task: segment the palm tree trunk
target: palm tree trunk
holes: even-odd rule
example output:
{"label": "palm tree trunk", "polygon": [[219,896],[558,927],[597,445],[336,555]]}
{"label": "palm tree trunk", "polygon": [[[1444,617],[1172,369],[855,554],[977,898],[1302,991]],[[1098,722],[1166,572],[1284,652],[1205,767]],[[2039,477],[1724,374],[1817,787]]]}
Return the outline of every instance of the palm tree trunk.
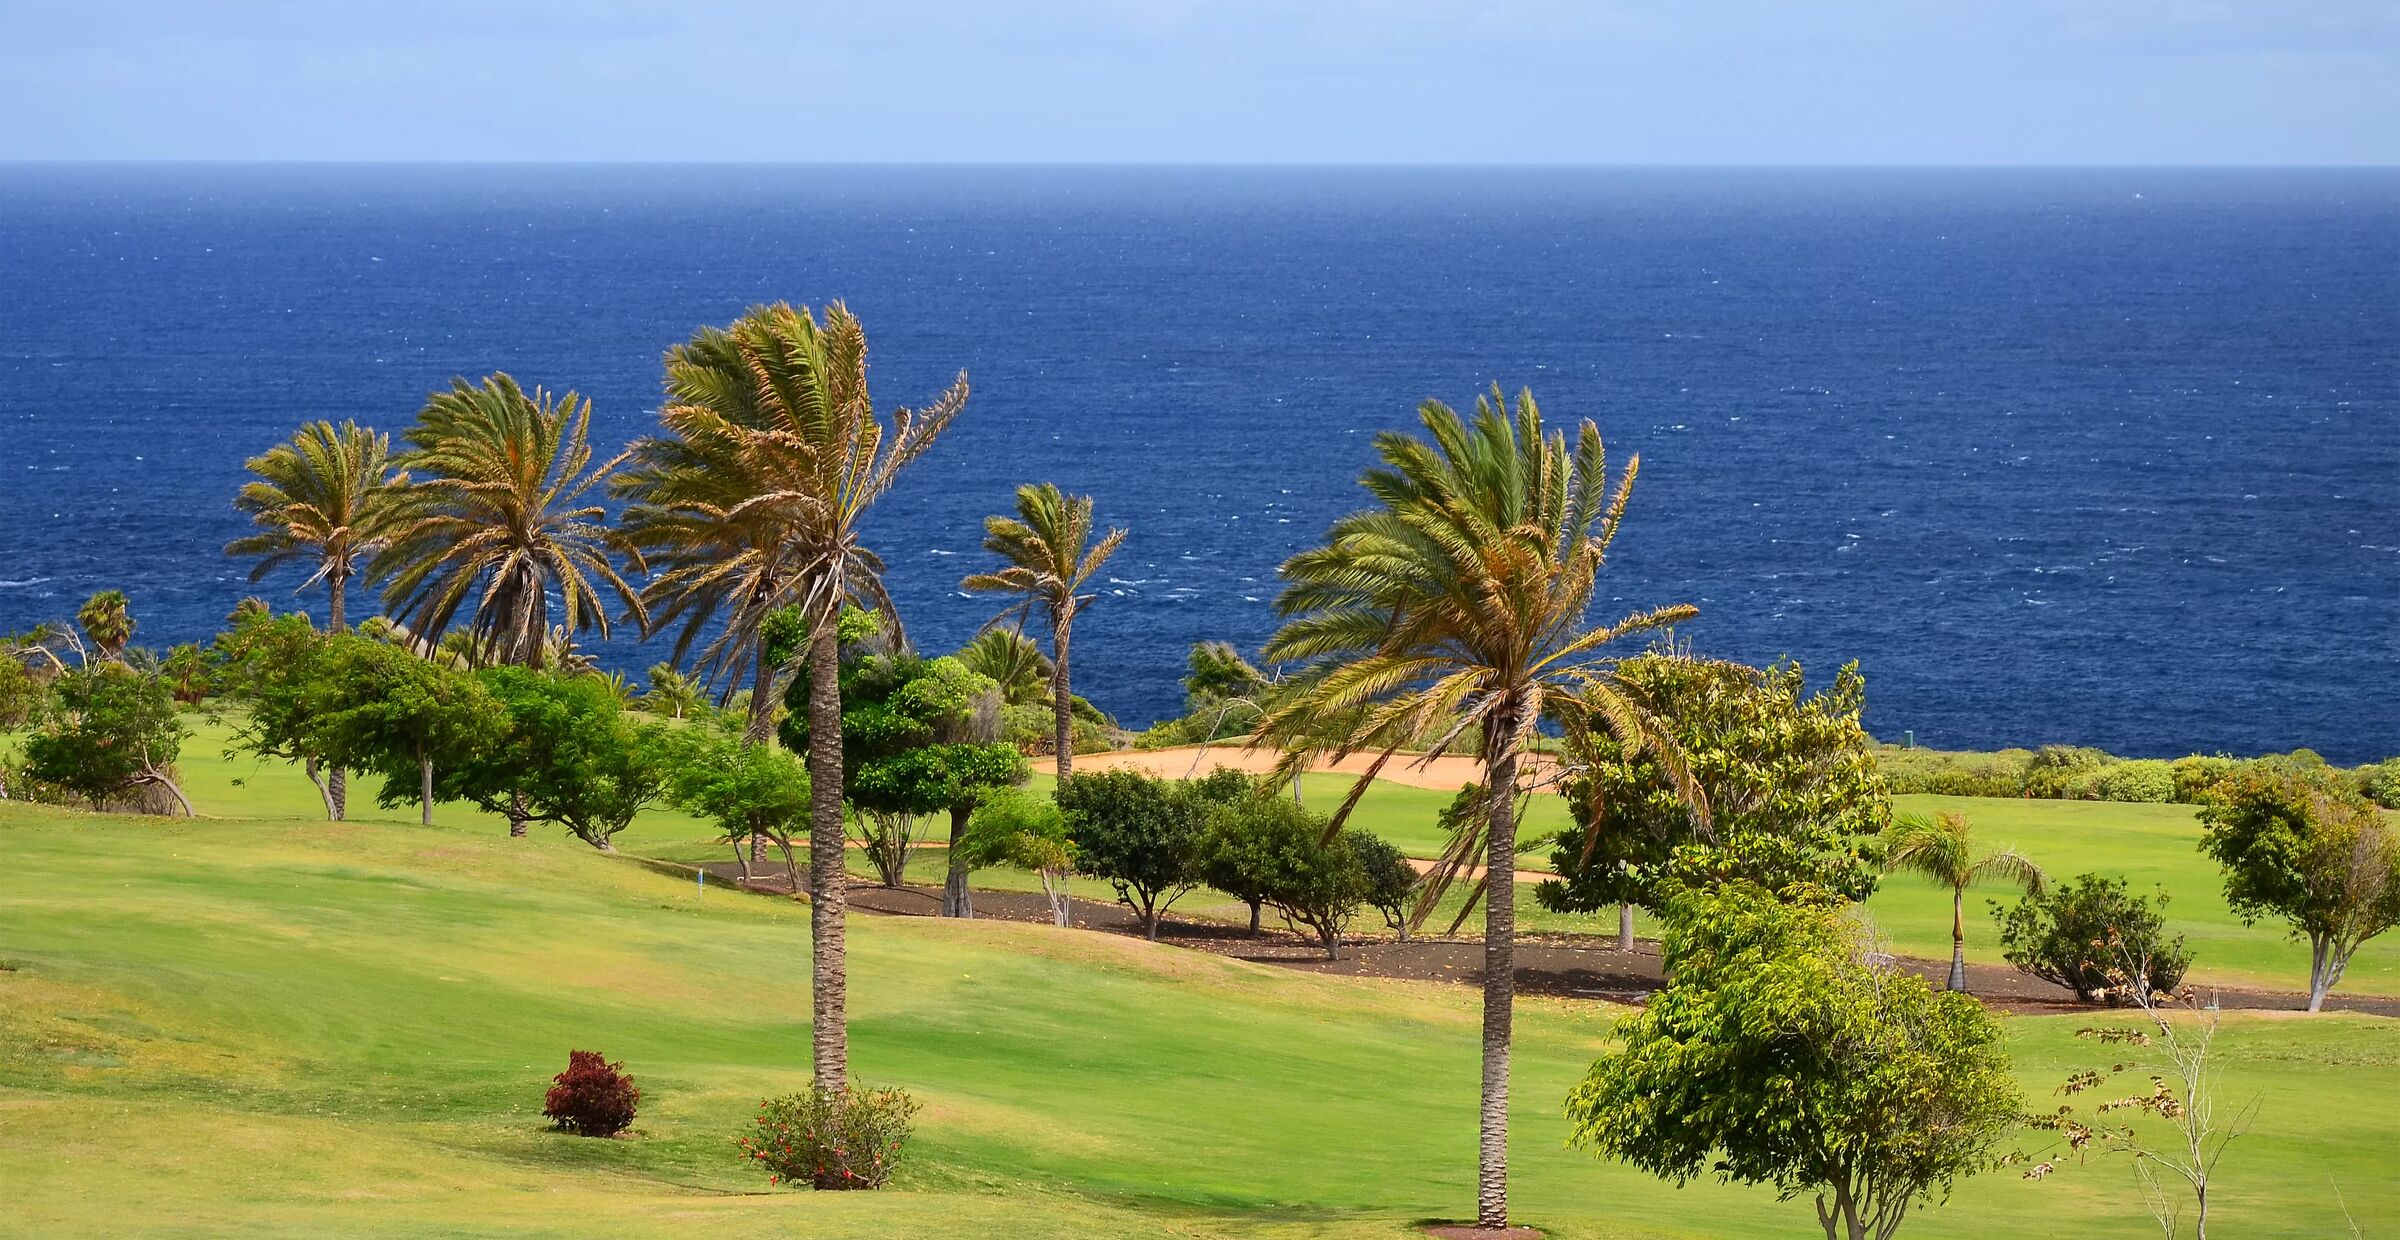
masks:
{"label": "palm tree trunk", "polygon": [[421,825],[432,826],[434,795],[434,766],[429,754],[420,757],[420,781]]}
{"label": "palm tree trunk", "polygon": [[968,880],[969,874],[964,858],[963,841],[972,811],[964,806],[953,806],[951,810],[951,827],[949,840],[948,869],[940,914],[945,917],[967,919],[973,918]]}
{"label": "palm tree trunk", "polygon": [[[346,819],[346,771],[337,766],[327,772],[324,791],[330,818],[336,822]],[[345,586],[345,574],[337,571],[328,575],[329,601],[329,630],[334,633],[346,632]]]}
{"label": "palm tree trunk", "polygon": [[1502,749],[1486,765],[1488,855],[1486,868],[1481,1087],[1477,1205],[1477,1226],[1493,1228],[1507,1227],[1507,1151],[1510,1056],[1513,1027],[1513,943],[1515,927],[1515,839],[1514,794],[1519,759],[1514,721],[1496,718],[1488,724]]}
{"label": "palm tree trunk", "polygon": [[808,653],[810,672],[808,766],[811,778],[811,906],[814,1081],[819,1090],[841,1090],[847,1086],[845,913],[847,896],[844,851],[838,650],[835,616],[829,614],[818,618]]}
{"label": "palm tree trunk", "polygon": [[756,746],[765,743],[773,734],[772,722],[775,705],[773,699],[774,669],[766,656],[764,638],[760,638],[754,661],[756,665],[750,703],[748,724],[744,734],[744,745]]}
{"label": "palm tree trunk", "polygon": [[1052,683],[1055,719],[1056,775],[1059,784],[1063,786],[1070,776],[1072,763],[1072,700],[1069,675],[1069,649],[1071,617],[1062,616],[1053,627],[1054,669]]}
{"label": "palm tree trunk", "polygon": [[1954,992],[1964,993],[1966,989],[1965,967],[1963,953],[1963,888],[1954,888],[1954,915],[1953,926],[1954,948],[1948,980],[1948,989]]}

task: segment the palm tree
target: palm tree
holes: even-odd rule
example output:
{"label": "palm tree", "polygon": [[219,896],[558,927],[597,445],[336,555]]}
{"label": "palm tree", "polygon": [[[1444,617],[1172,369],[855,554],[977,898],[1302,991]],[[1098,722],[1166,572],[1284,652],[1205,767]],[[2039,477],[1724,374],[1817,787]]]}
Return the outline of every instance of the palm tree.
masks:
{"label": "palm tree", "polygon": [[929,407],[877,415],[867,387],[867,338],[857,319],[839,302],[827,307],[822,327],[811,312],[784,304],[756,308],[726,329],[706,328],[668,354],[662,433],[637,443],[618,490],[634,502],[623,517],[629,536],[659,568],[646,589],[653,627],[681,621],[677,657],[717,624],[701,662],[715,678],[752,674],[749,739],[760,744],[771,738],[778,672],[764,650],[764,620],[794,606],[806,624],[810,730],[813,1045],[817,1086],[837,1090],[847,1084],[844,830],[837,624],[844,603],[855,601],[895,618],[881,581],[882,563],[860,540],[864,515],[963,408],[968,390],[964,373]]}
{"label": "palm tree", "polygon": [[2046,882],[2045,874],[2035,862],[2012,849],[2002,848],[1977,857],[1971,824],[1963,814],[1942,812],[1930,819],[1913,815],[1897,818],[1887,833],[1887,871],[1912,871],[1950,888],[1953,896],[1953,953],[1947,986],[1958,993],[1966,990],[1963,942],[1963,899],[1967,887],[1991,879],[2022,887],[2029,894],[2040,894]]}
{"label": "palm tree", "polygon": [[438,642],[467,608],[466,632],[500,661],[541,669],[552,644],[551,595],[557,594],[565,633],[594,629],[605,639],[610,625],[601,590],[613,592],[638,620],[641,601],[611,560],[623,541],[604,526],[605,511],[585,497],[609,476],[617,461],[593,467],[589,441],[590,405],[571,392],[556,402],[539,389],[528,395],[506,374],[494,374],[478,386],[457,378],[450,390],[433,395],[406,437],[411,447],[398,461],[420,475],[401,495],[388,543],[370,562],[369,574],[385,581],[385,603],[419,640]]}
{"label": "palm tree", "polygon": [[1697,613],[1686,605],[1635,614],[1603,627],[1586,627],[1585,615],[1636,476],[1636,457],[1611,490],[1601,438],[1592,422],[1581,422],[1571,451],[1564,432],[1546,433],[1530,391],[1519,396],[1512,415],[1497,385],[1469,421],[1438,401],[1420,406],[1426,441],[1395,431],[1375,437],[1382,465],[1361,478],[1377,505],[1336,521],[1323,545],[1288,559],[1278,606],[1287,621],[1264,650],[1267,658],[1301,665],[1273,703],[1252,743],[1282,748],[1278,776],[1293,779],[1325,754],[1378,753],[1333,820],[1337,827],[1383,765],[1404,748],[1424,747],[1426,762],[1471,737],[1483,766],[1481,809],[1434,882],[1462,870],[1477,842],[1484,851],[1485,931],[1478,1226],[1505,1227],[1507,1104],[1513,993],[1516,831],[1521,762],[1545,713],[1566,708],[1618,731],[1626,746],[1671,746],[1664,727],[1619,688],[1603,648],[1622,638],[1666,627]]}
{"label": "palm tree", "polygon": [[85,636],[106,660],[120,660],[137,626],[129,612],[129,601],[121,590],[109,589],[95,593],[79,608],[76,619]]}
{"label": "palm tree", "polygon": [[968,669],[993,679],[999,686],[1004,704],[1012,706],[1033,705],[1048,696],[1047,686],[1054,673],[1052,663],[1033,640],[1010,628],[995,626],[982,630],[955,655]]}
{"label": "palm tree", "polygon": [[680,720],[702,709],[706,703],[705,690],[695,677],[678,672],[671,662],[659,662],[648,669],[648,690],[640,697],[641,705],[652,712]]}
{"label": "palm tree", "polygon": [[[346,588],[363,557],[386,546],[409,477],[391,472],[388,436],[347,421],[338,428],[321,419],[302,426],[289,443],[278,445],[245,463],[254,478],[237,493],[233,506],[249,517],[258,531],[227,545],[228,555],[259,557],[248,578],[254,584],[281,567],[297,563],[310,569],[299,590],[323,581],[329,592],[329,631],[346,631]],[[326,773],[325,791],[331,817],[339,821],[346,815],[346,773],[338,768]]]}
{"label": "palm tree", "polygon": [[233,506],[249,517],[258,531],[227,545],[228,555],[259,557],[248,579],[254,583],[286,565],[302,564],[310,570],[300,589],[324,582],[329,592],[329,630],[346,630],[346,586],[359,569],[361,559],[387,545],[408,475],[391,472],[388,436],[347,421],[338,427],[321,420],[303,425],[289,443],[278,445],[245,463],[254,478],[238,493]]}
{"label": "palm tree", "polygon": [[1069,672],[1071,629],[1076,616],[1095,596],[1080,591],[1122,544],[1128,532],[1116,527],[1093,543],[1093,500],[1088,496],[1067,496],[1052,482],[1020,486],[1016,493],[1017,517],[986,517],[984,547],[1007,562],[1000,571],[969,575],[961,584],[968,591],[1014,593],[1023,599],[1002,615],[1016,615],[1020,632],[1025,619],[1038,607],[1049,623],[1052,646],[1051,696],[1055,718],[1056,774],[1062,784],[1071,776],[1073,704]]}

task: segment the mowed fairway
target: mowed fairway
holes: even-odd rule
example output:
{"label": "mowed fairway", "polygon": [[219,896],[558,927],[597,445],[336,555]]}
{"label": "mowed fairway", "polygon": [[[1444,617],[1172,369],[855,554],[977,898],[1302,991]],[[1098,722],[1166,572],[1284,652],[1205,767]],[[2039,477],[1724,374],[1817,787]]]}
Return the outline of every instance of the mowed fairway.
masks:
{"label": "mowed fairway", "polygon": [[[2245,927],[2224,903],[2219,870],[2197,850],[2201,832],[2192,806],[1911,795],[1895,798],[1900,813],[1962,812],[1973,820],[1983,847],[2011,846],[2027,854],[2058,880],[2088,871],[2125,878],[2135,893],[2169,892],[2169,928],[2187,937],[2195,981],[2285,992],[2305,989],[2308,949],[2274,922]],[[227,754],[230,734],[224,725],[195,715],[182,762],[191,795],[203,814],[218,817],[318,817],[322,811],[315,790],[291,767]],[[1948,893],[1913,875],[1886,877],[1867,907],[1879,930],[1903,953],[1946,960],[1951,947]],[[1352,820],[1416,857],[1435,857],[1444,842],[1437,818],[1454,794],[1380,781],[1362,799]],[[731,857],[707,826],[673,810],[653,808],[618,840],[626,852],[687,863]],[[2336,994],[2400,996],[2400,931],[2369,942],[2355,957]],[[2015,893],[1997,887],[1970,889],[1967,902],[1967,955],[1977,963],[2004,964],[1988,901],[2014,902]],[[1546,869],[1554,836],[1571,822],[1562,800],[1546,795],[1530,801],[1521,838],[1533,846],[1521,864]],[[1519,902],[1520,923],[1529,932],[1615,933],[1614,912],[1594,916],[1551,914],[1526,897]],[[413,805],[385,811],[372,804],[373,780],[353,781],[352,817],[366,822],[415,822]],[[1175,903],[1175,914],[1246,919],[1240,906],[1213,892],[1198,889]],[[1354,783],[1340,775],[1312,774],[1303,778],[1303,802],[1330,812]],[[437,806],[437,821],[445,825],[498,826],[462,805]],[[988,870],[977,875],[977,885],[1029,889],[1038,885],[1031,875]],[[938,883],[943,862],[939,851],[927,851],[911,867],[911,878]],[[1081,879],[1074,886],[1079,899],[1113,900],[1107,884]],[[1054,782],[1038,760],[1032,787],[1046,793]],[[1456,900],[1437,917],[1435,930],[1448,925]],[[1641,935],[1656,935],[1647,916],[1636,919]],[[928,839],[946,830],[946,824],[927,823]],[[853,872],[868,873],[862,858],[853,858]],[[1360,929],[1374,928],[1370,913]]]}
{"label": "mowed fairway", "polygon": [[[758,1098],[806,1082],[805,907],[686,883],[554,838],[509,842],[491,825],[324,824],[295,818],[182,822],[104,818],[11,804],[0,813],[0,1182],[9,1188],[0,1231],[36,1235],[1103,1235],[1406,1236],[1411,1221],[1470,1208],[1475,995],[1463,987],[1308,976],[1105,935],[987,922],[860,918],[853,922],[854,1067],[865,1081],[906,1085],[927,1103],[899,1191],[843,1196],[766,1189],[730,1145]],[[2400,1219],[2400,1195],[2383,1154],[2400,1134],[2400,1023],[2340,1016],[2231,1021],[2229,1095],[2261,1099],[2261,1120],[2223,1169],[2227,1234],[2339,1235],[2334,1182],[2363,1221]],[[1806,1205],[1709,1183],[1678,1190],[1568,1150],[1558,1103],[1605,1038],[1614,1008],[1529,1000],[1519,1026],[1515,1193],[1519,1214],[1561,1236],[1783,1237],[1813,1232]],[[1976,1237],[2153,1235],[2122,1165],[2102,1163],[2035,1185],[2004,1171],[1974,1183],[1912,1234]],[[550,1134],[538,1115],[540,1091],[575,1046],[624,1058],[647,1091],[638,1137],[602,1143]],[[2013,1045],[2038,1104],[2065,1071],[2112,1057],[2072,1037],[2081,1019],[2014,1019]]]}

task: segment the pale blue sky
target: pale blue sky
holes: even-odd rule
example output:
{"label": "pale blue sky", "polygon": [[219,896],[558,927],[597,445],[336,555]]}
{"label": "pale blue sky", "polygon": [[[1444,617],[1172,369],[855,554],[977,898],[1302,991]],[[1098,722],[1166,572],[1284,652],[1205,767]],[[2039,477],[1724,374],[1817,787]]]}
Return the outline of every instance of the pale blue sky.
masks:
{"label": "pale blue sky", "polygon": [[0,0],[0,158],[49,158],[1745,164],[2400,164],[2400,0],[1485,0],[1114,0],[863,0],[836,4],[789,0]]}

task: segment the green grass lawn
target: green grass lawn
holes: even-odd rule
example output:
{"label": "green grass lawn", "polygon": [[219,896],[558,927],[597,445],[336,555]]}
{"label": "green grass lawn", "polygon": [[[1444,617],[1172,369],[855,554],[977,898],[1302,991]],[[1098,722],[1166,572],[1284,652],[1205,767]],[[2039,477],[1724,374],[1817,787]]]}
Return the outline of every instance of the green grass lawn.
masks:
{"label": "green grass lawn", "polygon": [[[0,1231],[47,1235],[576,1235],[1405,1236],[1410,1221],[1471,1209],[1476,996],[1464,987],[1309,976],[1106,935],[1000,923],[858,917],[852,924],[854,1065],[864,1081],[906,1085],[927,1103],[898,1192],[847,1196],[768,1190],[731,1147],[757,1099],[807,1080],[806,909],[789,902],[691,886],[556,837],[510,842],[488,823],[332,825],[296,817],[189,822],[102,818],[10,803],[0,813],[0,1183],[9,1186]],[[2222,1168],[2224,1227],[2229,1235],[2339,1235],[2330,1181],[2363,1221],[2400,1219],[2400,1194],[2383,1157],[2400,1130],[2400,1022],[2332,1016],[2230,1020],[2228,1096],[2261,1099],[2260,1123]],[[1762,1237],[1813,1234],[1807,1205],[1706,1182],[1679,1190],[1567,1149],[1558,1103],[1605,1038],[1614,1008],[1539,999],[1522,1005],[1517,1073],[1514,1194],[1520,1216],[1566,1237]],[[1905,1235],[1971,1237],[2154,1235],[2122,1165],[2103,1162],[2037,1185],[2003,1172],[1978,1180]],[[537,1116],[541,1090],[576,1046],[624,1058],[647,1092],[636,1138],[602,1143],[549,1134]],[[2011,1019],[2012,1044],[2037,1105],[2068,1069],[2114,1057],[2072,1038],[2078,1018]]]}
{"label": "green grass lawn", "polygon": [[[2169,926],[2188,940],[2197,981],[2287,991],[2304,989],[2308,952],[2273,923],[2246,928],[2224,904],[2218,871],[2197,849],[2199,826],[2188,806],[2005,799],[1908,796],[1897,799],[1902,811],[1956,810],[1970,815],[1987,844],[2016,846],[2061,879],[2087,870],[2124,877],[2144,895],[2161,886],[2170,894]],[[293,767],[226,753],[230,740],[224,725],[194,714],[182,764],[193,800],[203,814],[222,817],[313,817],[322,813],[315,792]],[[1867,907],[1881,930],[1902,952],[1941,959],[1950,952],[1947,894],[1921,878],[1889,877]],[[1353,820],[1415,856],[1431,857],[1441,849],[1438,814],[1454,794],[1380,782],[1362,800]],[[655,809],[642,815],[618,842],[629,852],[688,863],[730,857],[708,827],[674,810]],[[2373,940],[2358,952],[2339,989],[2344,994],[2400,995],[2400,933]],[[1992,889],[1969,892],[1967,953],[1972,961],[2003,963],[1986,900],[2014,900],[2009,892]],[[1553,915],[1521,899],[1520,922],[1532,932],[1614,933],[1614,915]],[[1523,859],[1528,866],[1547,866],[1547,840],[1569,822],[1561,801],[1543,796],[1529,810],[1523,838],[1545,842]],[[365,822],[415,822],[414,806],[382,811],[372,803],[373,781],[358,781],[352,792],[353,817]],[[1195,891],[1176,904],[1175,912],[1188,916],[1247,917],[1241,907],[1209,891]],[[1352,782],[1338,775],[1312,775],[1303,779],[1303,801],[1327,809],[1339,804]],[[499,823],[462,806],[438,806],[437,821],[444,825],[498,829]],[[1029,889],[1039,886],[1031,875],[984,870],[977,885]],[[1075,888],[1078,899],[1114,899],[1106,884],[1081,879]],[[938,882],[939,854],[919,858],[911,875]],[[1034,789],[1046,792],[1053,782],[1045,770],[1034,777]],[[862,858],[853,857],[853,872],[869,872]],[[1643,917],[1638,930],[1648,936],[1656,929]],[[928,837],[947,827],[927,824]]]}

